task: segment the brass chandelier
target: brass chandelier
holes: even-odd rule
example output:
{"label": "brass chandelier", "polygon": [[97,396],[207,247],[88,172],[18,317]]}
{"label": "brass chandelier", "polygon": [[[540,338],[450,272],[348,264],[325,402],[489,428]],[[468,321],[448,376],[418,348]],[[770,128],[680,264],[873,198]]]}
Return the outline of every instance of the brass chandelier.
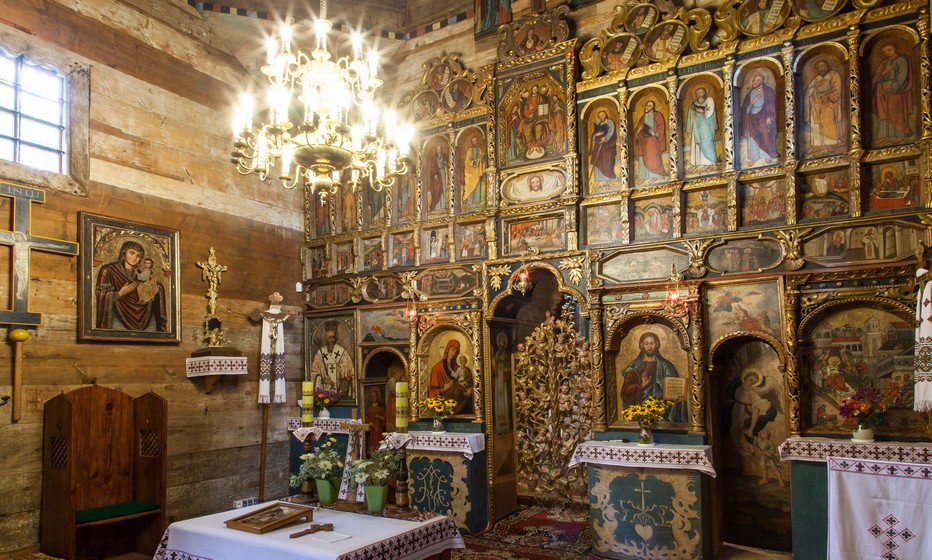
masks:
{"label": "brass chandelier", "polygon": [[346,181],[356,189],[365,180],[376,192],[393,183],[395,177],[407,172],[409,147],[413,137],[413,127],[399,126],[394,112],[380,113],[375,101],[375,94],[383,82],[378,77],[378,52],[371,49],[363,59],[362,37],[356,32],[352,37],[352,57],[346,56],[335,59],[328,50],[328,34],[333,25],[326,17],[326,0],[320,0],[320,16],[314,23],[316,46],[310,53],[292,47],[292,30],[286,23],[281,26],[278,40],[269,39],[267,63],[260,68],[270,82],[266,92],[268,109],[266,122],[253,127],[254,97],[250,94],[243,94],[235,115],[232,160],[240,174],[257,173],[263,182],[275,173],[288,190],[301,183],[318,193],[322,204]]}

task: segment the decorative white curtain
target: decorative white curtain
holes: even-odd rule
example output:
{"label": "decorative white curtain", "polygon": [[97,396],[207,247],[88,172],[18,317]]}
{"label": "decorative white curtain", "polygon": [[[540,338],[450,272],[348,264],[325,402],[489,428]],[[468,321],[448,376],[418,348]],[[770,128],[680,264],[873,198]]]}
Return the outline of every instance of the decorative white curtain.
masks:
{"label": "decorative white curtain", "polygon": [[929,521],[932,517],[932,470],[929,465],[922,464],[829,457],[828,463],[829,519],[828,536],[829,560],[915,560],[932,558],[932,536],[928,533]]}

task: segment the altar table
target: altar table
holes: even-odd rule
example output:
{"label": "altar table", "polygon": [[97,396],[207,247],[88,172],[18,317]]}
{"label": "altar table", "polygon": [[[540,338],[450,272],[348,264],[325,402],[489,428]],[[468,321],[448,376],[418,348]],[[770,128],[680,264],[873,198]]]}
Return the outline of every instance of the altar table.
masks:
{"label": "altar table", "polygon": [[258,558],[274,558],[278,560],[413,560],[449,558],[449,550],[466,546],[452,518],[440,516],[420,522],[409,521],[319,508],[314,511],[314,523],[333,523],[333,532],[351,536],[350,538],[330,543],[317,541],[312,534],[293,539],[288,536],[308,527],[309,523],[303,521],[260,535],[229,528],[223,522],[270,504],[269,503],[172,523],[165,531],[153,560],[254,560]]}
{"label": "altar table", "polygon": [[650,446],[640,446],[634,443],[601,440],[579,443],[568,466],[586,464],[588,471],[592,543],[593,552],[603,557],[645,560],[662,557],[686,560],[698,560],[711,557],[711,518],[705,514],[708,508],[708,478],[716,477],[710,446],[661,444]]}

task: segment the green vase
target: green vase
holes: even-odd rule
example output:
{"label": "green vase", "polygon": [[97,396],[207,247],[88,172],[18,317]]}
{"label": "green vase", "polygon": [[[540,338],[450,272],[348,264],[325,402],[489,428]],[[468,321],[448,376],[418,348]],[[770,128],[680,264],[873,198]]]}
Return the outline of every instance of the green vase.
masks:
{"label": "green vase", "polygon": [[338,499],[339,489],[338,482],[336,485],[332,479],[315,479],[317,492],[321,506],[329,506],[335,504]]}
{"label": "green vase", "polygon": [[368,511],[374,513],[379,513],[385,508],[388,492],[388,485],[365,485],[365,494]]}

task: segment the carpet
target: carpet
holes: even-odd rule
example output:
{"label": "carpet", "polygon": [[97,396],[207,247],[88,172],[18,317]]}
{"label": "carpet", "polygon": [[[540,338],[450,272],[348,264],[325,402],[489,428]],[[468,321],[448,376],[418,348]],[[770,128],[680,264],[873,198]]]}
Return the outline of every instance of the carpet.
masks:
{"label": "carpet", "polygon": [[588,507],[577,504],[569,505],[531,505],[500,521],[490,531],[474,536],[465,536],[466,550],[453,551],[452,560],[481,560],[485,559],[508,560],[573,560],[598,557],[588,554],[591,544]]}

